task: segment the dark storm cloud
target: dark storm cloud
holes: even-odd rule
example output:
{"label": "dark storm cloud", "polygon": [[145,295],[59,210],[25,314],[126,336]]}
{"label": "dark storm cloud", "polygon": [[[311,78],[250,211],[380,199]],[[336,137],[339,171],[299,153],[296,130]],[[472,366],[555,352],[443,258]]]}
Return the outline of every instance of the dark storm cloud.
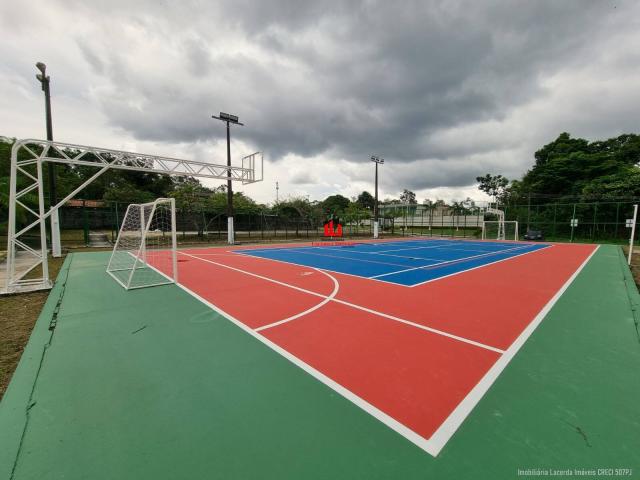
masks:
{"label": "dark storm cloud", "polygon": [[[592,61],[590,49],[614,27],[609,18],[613,10],[603,2],[581,1],[387,2],[357,2],[241,1],[235,0],[206,7],[199,3],[182,2],[179,9],[159,3],[145,3],[119,14],[116,6],[110,10],[118,24],[118,38],[77,39],[84,57],[97,73],[104,72],[108,81],[101,92],[103,109],[111,124],[145,140],[172,142],[203,141],[222,138],[225,130],[210,119],[210,114],[225,110],[239,115],[248,126],[234,129],[234,137],[259,146],[275,161],[290,153],[303,157],[326,154],[352,161],[375,151],[407,164],[407,172],[419,165],[436,170],[426,181],[414,170],[403,182],[418,189],[436,185],[470,185],[481,166],[463,166],[447,159],[484,152],[511,150],[513,141],[496,135],[487,140],[444,143],[436,139],[440,132],[472,123],[504,119],[513,109],[548,94],[541,80],[569,68],[578,68]],[[88,16],[98,14],[85,5],[81,10]],[[523,158],[516,158],[517,169],[522,170]]]}

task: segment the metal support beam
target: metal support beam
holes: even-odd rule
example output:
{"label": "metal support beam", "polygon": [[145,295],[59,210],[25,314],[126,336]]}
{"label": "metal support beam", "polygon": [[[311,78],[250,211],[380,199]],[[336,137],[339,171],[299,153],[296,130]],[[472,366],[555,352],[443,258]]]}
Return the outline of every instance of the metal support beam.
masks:
{"label": "metal support beam", "polygon": [[[59,208],[102,174],[111,169],[138,171],[178,176],[185,176],[241,182],[247,184],[262,181],[264,172],[262,152],[257,152],[243,158],[241,167],[165,157],[57,142],[30,139],[16,141],[13,146],[11,156],[9,214],[6,280],[6,289],[0,293],[13,293],[51,288],[48,272],[45,222],[51,215],[56,216]],[[96,167],[100,170],[46,212],[44,209],[43,167],[45,162]],[[25,194],[38,195],[38,209],[27,207]],[[30,259],[20,272],[16,272],[16,258],[19,253]],[[17,230],[17,211],[27,221]],[[33,271],[40,266],[39,275],[26,279],[26,274]],[[39,227],[38,237],[33,233]]]}

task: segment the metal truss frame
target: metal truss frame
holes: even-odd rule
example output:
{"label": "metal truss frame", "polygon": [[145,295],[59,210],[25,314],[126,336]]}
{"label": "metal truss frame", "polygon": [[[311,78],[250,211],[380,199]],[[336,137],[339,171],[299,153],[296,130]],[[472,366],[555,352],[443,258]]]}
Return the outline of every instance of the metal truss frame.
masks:
{"label": "metal truss frame", "polygon": [[[170,175],[236,181],[246,184],[262,181],[264,170],[262,152],[257,152],[242,158],[242,167],[217,164],[80,145],[33,139],[16,140],[13,146],[11,156],[6,282],[6,287],[1,293],[17,293],[51,288],[52,283],[49,277],[47,255],[46,220],[63,205],[106,171],[114,169],[146,172]],[[45,211],[42,165],[45,161],[63,164],[98,168],[97,172],[47,211]],[[20,253],[33,260],[20,272],[16,272],[16,256]],[[34,193],[38,195],[38,207],[36,211],[27,205],[25,196]],[[30,246],[28,238],[38,231],[40,249]],[[22,215],[25,226],[17,230],[17,214]],[[29,275],[28,274],[41,265],[41,273]]]}

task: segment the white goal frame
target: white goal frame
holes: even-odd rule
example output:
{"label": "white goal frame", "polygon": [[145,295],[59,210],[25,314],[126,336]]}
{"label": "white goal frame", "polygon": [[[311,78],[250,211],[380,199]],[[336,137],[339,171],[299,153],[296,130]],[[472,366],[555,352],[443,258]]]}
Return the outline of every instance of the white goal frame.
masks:
{"label": "white goal frame", "polygon": [[[482,221],[482,240],[519,240],[518,221],[494,220],[496,221]],[[497,234],[497,238],[487,238],[487,224],[492,225],[498,225]],[[506,231],[506,225],[514,225],[514,239],[507,238]]]}
{"label": "white goal frame", "polygon": [[[112,169],[149,172],[170,175],[236,181],[247,184],[263,181],[264,172],[262,152],[256,152],[242,158],[242,167],[198,161],[187,160],[87,146],[42,140],[25,139],[15,141],[11,154],[6,279],[5,287],[0,294],[15,293],[48,289],[52,287],[48,269],[46,223],[49,218],[55,219],[59,208],[105,172]],[[97,172],[46,212],[45,207],[43,180],[43,165],[47,162],[95,167]],[[33,208],[24,201],[28,194],[37,195],[39,205]],[[17,218],[21,214],[25,220],[25,226],[18,230]],[[19,254],[23,259],[20,271],[16,267],[16,258]]]}
{"label": "white goal frame", "polygon": [[[159,198],[152,202],[140,204],[130,204],[127,208],[106,271],[122,286],[127,290],[161,285],[173,283],[177,283],[178,279],[177,258],[177,242],[175,204],[175,198]],[[169,207],[169,213],[171,244],[169,249],[171,269],[170,275],[162,272],[148,262],[150,254],[147,243],[155,214],[159,211],[158,207]],[[132,225],[127,223],[129,219],[137,214],[139,220],[135,226],[139,233],[140,242],[133,248],[129,248],[125,239],[130,231],[126,229]],[[138,269],[148,268],[154,271],[153,281],[141,284],[132,283]],[[123,276],[115,272],[125,272],[126,281],[123,281]],[[127,257],[124,266],[121,261],[122,256]],[[160,253],[167,250],[159,249]]]}

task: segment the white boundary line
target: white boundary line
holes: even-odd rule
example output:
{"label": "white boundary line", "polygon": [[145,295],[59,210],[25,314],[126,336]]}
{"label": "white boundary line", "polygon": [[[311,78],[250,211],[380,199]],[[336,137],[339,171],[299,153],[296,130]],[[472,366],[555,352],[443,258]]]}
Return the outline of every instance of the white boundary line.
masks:
{"label": "white boundary line", "polygon": [[[565,283],[505,352],[498,359],[485,375],[458,405],[430,438],[426,439],[333,380],[235,318],[178,282],[175,284],[190,295],[220,314],[250,335],[275,351],[291,362],[371,415],[434,457],[436,457],[511,360],[574,280],[588,263],[600,247],[596,246],[594,250]],[[178,252],[184,255],[190,256],[205,262],[216,263],[187,254]],[[322,295],[307,291],[317,296]],[[304,291],[298,287],[290,287]],[[333,298],[340,303],[346,303]],[[277,283],[281,282],[270,280]]]}
{"label": "white boundary line", "polygon": [[[434,264],[408,268],[404,270],[377,275],[370,277],[365,277],[372,279],[384,277],[407,272],[438,266],[443,266],[458,263],[463,263],[469,260],[505,254],[505,253],[524,249],[529,247],[529,244],[524,246],[520,246],[494,252],[488,252],[452,260],[447,260]],[[535,249],[534,252],[541,249]]]}
{"label": "white boundary line", "polygon": [[[463,270],[451,273],[447,275],[441,276],[408,286],[408,288],[412,288],[432,282],[437,281],[463,273],[482,268],[495,264],[513,259],[522,256],[541,251],[554,246],[555,245],[550,244],[543,247],[506,258],[487,263]],[[378,278],[373,280],[379,280]]]}
{"label": "white boundary line", "polygon": [[[228,250],[234,254],[261,260],[277,262],[293,265],[300,267],[313,268],[342,275],[350,276],[355,278],[371,280],[406,288],[413,288],[424,284],[429,283],[453,276],[462,273],[480,268],[521,256],[527,254],[537,252],[553,246],[553,244],[543,244],[543,247],[521,254],[498,260],[474,267],[424,281],[416,284],[410,285],[390,281],[375,277],[365,277],[358,275],[325,268],[310,267],[310,266],[279,259],[272,258],[253,255],[244,251],[257,250],[262,250],[267,251],[265,249]],[[419,268],[427,268],[436,264],[432,264]],[[538,245],[532,243],[525,246]],[[460,259],[455,261],[461,262],[464,260]],[[278,249],[280,250],[288,248],[284,247]]]}
{"label": "white boundary line", "polygon": [[[312,252],[300,251],[303,249],[297,248],[287,249],[287,252],[291,252],[300,253],[306,255],[312,255],[331,258],[340,259],[352,260],[358,262],[362,262],[393,266],[404,268],[408,266],[395,263],[386,262],[373,260],[361,259],[352,257],[335,255],[331,255]],[[252,255],[245,253],[245,255],[252,256]],[[375,252],[365,252],[373,254]],[[422,258],[417,260],[423,260]],[[268,257],[265,258],[269,259]]]}
{"label": "white boundary line", "polygon": [[[342,300],[335,298],[330,298],[329,300],[343,305],[401,323],[426,331],[471,345],[501,354],[505,351],[498,348],[447,332],[426,326],[388,314]],[[264,280],[273,283],[315,296],[325,299],[329,298],[328,296],[267,277],[258,274],[233,267],[189,254],[178,252],[183,255],[188,256],[201,261],[215,265]]]}
{"label": "white boundary line", "polygon": [[[270,258],[246,254],[239,250],[235,250],[231,252],[235,253],[234,254],[249,258],[262,260],[266,262],[277,262],[304,268],[316,268],[309,266],[291,262],[284,260]],[[329,272],[361,279],[367,279],[367,277],[363,277],[359,275],[342,272],[326,268],[322,268],[321,270]],[[375,281],[391,285],[408,288],[408,286],[394,282],[384,280],[376,279],[372,279]]]}
{"label": "white boundary line", "polygon": [[555,294],[491,368],[487,372],[484,376],[458,405],[449,416],[429,439],[430,446],[437,455],[488,390],[493,384],[501,373],[535,330],[560,298],[598,250],[598,245],[593,251]]}
{"label": "white boundary line", "polygon": [[320,308],[335,298],[339,290],[339,282],[333,276],[328,273],[318,269],[314,269],[327,276],[333,281],[334,285],[334,289],[331,294],[322,301],[316,305],[306,310],[294,315],[273,323],[256,328],[255,331],[258,332],[283,324],[291,321],[306,315]]}
{"label": "white boundary line", "polygon": [[348,400],[426,452],[435,457],[438,453],[432,447],[431,442],[415,432],[344,387],[292,354],[241,322],[237,319],[181,284],[177,283],[176,285],[190,295],[220,314],[250,335],[284,357],[292,363]]}

